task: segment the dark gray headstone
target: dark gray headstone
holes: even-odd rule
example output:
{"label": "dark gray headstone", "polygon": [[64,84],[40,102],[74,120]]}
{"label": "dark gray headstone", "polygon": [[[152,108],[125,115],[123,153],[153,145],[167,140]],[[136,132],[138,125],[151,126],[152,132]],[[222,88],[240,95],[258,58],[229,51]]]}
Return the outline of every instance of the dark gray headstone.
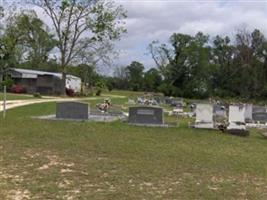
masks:
{"label": "dark gray headstone", "polygon": [[56,118],[65,119],[85,119],[87,120],[89,116],[88,104],[79,102],[58,102],[56,106]]}
{"label": "dark gray headstone", "polygon": [[260,121],[258,122],[263,122],[263,123],[267,122],[267,113],[265,112],[260,112],[262,113],[258,112],[256,113],[252,113],[252,117],[253,121],[257,122]]}
{"label": "dark gray headstone", "polygon": [[252,111],[252,113],[266,113],[267,112],[267,108],[262,106],[253,106]]}
{"label": "dark gray headstone", "polygon": [[129,123],[136,124],[162,124],[164,123],[163,110],[162,108],[156,107],[130,107],[129,110]]}

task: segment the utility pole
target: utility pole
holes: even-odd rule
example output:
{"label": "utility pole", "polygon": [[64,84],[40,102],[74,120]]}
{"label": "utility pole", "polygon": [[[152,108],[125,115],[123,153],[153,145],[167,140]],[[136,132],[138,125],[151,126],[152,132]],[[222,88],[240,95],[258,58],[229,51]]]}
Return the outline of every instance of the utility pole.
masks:
{"label": "utility pole", "polygon": [[6,114],[6,86],[4,86],[4,93],[3,106],[3,117],[5,120]]}

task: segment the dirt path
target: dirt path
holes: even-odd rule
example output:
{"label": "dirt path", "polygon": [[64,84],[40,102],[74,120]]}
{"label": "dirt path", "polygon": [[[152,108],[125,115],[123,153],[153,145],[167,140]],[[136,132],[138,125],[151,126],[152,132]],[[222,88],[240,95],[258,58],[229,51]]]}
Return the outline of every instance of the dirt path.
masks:
{"label": "dirt path", "polygon": [[[6,103],[6,107],[7,111],[9,109],[18,107],[23,106],[40,103],[56,102],[69,101],[75,101],[92,100],[98,100],[106,97],[108,96],[100,96],[102,97],[97,97],[79,98],[60,98],[56,97],[56,98],[51,97],[51,98],[40,99],[36,99],[18,100],[8,100]],[[115,96],[111,95],[108,97],[119,98],[126,98],[123,96]],[[3,104],[1,101],[0,106],[0,112],[4,111],[3,110]]]}

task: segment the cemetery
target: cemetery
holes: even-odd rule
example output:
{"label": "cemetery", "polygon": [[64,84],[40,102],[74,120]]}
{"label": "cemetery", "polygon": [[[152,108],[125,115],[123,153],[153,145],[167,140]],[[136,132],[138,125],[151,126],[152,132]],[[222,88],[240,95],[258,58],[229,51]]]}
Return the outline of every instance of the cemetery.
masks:
{"label": "cemetery", "polygon": [[99,110],[95,109],[90,109],[90,107],[87,103],[79,102],[57,102],[56,105],[56,114],[36,117],[34,117],[39,119],[54,120],[60,120],[81,121],[89,121],[106,122],[110,122],[124,119],[125,117],[122,112],[119,111],[115,112],[108,112],[106,109],[105,112],[100,112]]}
{"label": "cemetery", "polygon": [[0,0],[0,200],[140,200],[267,200],[267,57],[266,0],[250,1],[217,1],[139,0],[135,1],[115,0]]}
{"label": "cemetery", "polygon": [[[126,185],[132,182],[132,191],[130,197],[135,199],[141,197],[153,198],[156,193],[151,184],[158,191],[163,192],[169,187],[175,192],[167,193],[161,197],[169,197],[173,194],[178,195],[175,191],[180,191],[177,182],[185,187],[191,179],[195,184],[194,189],[200,188],[207,192],[203,195],[208,198],[213,197],[214,191],[205,188],[207,184],[220,189],[215,194],[230,197],[238,197],[240,193],[235,193],[244,187],[249,188],[253,197],[258,197],[254,184],[259,184],[257,191],[265,191],[266,150],[266,129],[257,129],[248,127],[247,124],[259,124],[257,113],[264,113],[264,109],[251,104],[247,105],[235,104],[228,105],[205,102],[192,101],[174,105],[170,102],[165,103],[163,97],[160,105],[147,105],[139,104],[137,100],[141,95],[137,94],[131,97],[124,93],[108,93],[98,99],[92,98],[64,101],[42,103],[29,105],[7,110],[5,119],[0,119],[1,132],[0,137],[0,147],[5,165],[0,165],[0,179],[6,188],[13,188],[13,184],[8,180],[17,180],[20,174],[15,188],[32,197],[38,195],[47,198],[54,198],[54,193],[50,192],[50,186],[57,189],[55,194],[62,195],[58,192],[76,198],[80,196],[93,198],[106,195],[95,191],[106,191],[110,195],[122,198],[126,197],[124,193],[128,191]],[[225,118],[225,132],[230,134],[223,134],[217,127],[223,122],[217,118]],[[223,182],[213,182],[218,179],[225,179],[233,187],[225,187]],[[178,107],[181,109],[178,114],[172,111]],[[40,187],[45,188],[42,194],[38,192]],[[139,187],[144,187],[149,193],[142,191]],[[142,170],[141,172],[135,173],[137,168]],[[80,192],[72,192],[71,187]],[[236,137],[231,134],[248,137]],[[172,174],[180,174],[178,178]],[[197,198],[198,192],[192,196]],[[21,185],[26,185],[24,191]],[[217,161],[210,163],[210,159]],[[41,177],[37,181],[34,177]],[[245,183],[243,175],[246,174]],[[110,178],[114,176],[118,177],[116,179]],[[19,96],[13,97],[19,100]],[[240,167],[241,163],[246,167]],[[34,181],[38,184],[30,184]],[[186,193],[187,189],[181,189]],[[200,169],[204,172],[199,174]],[[202,185],[201,181],[207,183]],[[54,175],[47,175],[53,172]],[[123,195],[118,192],[123,191]]]}

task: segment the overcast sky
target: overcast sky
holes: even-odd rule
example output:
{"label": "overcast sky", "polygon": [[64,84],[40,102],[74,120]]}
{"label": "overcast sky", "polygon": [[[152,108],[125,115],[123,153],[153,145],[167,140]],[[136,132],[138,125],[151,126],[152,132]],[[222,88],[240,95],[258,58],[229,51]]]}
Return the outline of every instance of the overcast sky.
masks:
{"label": "overcast sky", "polygon": [[[236,30],[244,27],[249,30],[259,29],[267,36],[267,0],[192,0],[114,0],[118,5],[122,5],[127,11],[127,16],[126,22],[127,34],[123,35],[122,39],[116,43],[116,48],[120,53],[119,58],[114,61],[114,66],[124,66],[128,65],[133,61],[138,61],[143,63],[147,69],[156,66],[148,53],[147,47],[154,39],[164,43],[168,42],[169,37],[174,33],[184,33],[193,35],[200,31],[210,35],[211,38],[217,35],[228,35],[233,37]],[[100,69],[106,73],[111,74],[113,70],[107,68],[104,70]],[[4,0],[7,2],[14,2],[19,0]],[[41,18],[45,20],[47,19],[39,12]],[[4,1],[0,0],[0,3]]]}
{"label": "overcast sky", "polygon": [[118,65],[128,65],[131,61],[136,60],[144,63],[145,67],[148,68],[155,66],[149,55],[146,55],[147,51],[147,47],[150,42],[154,40],[158,40],[162,42],[167,42],[171,34],[175,32],[190,34],[194,34],[200,31],[208,34],[213,38],[216,34],[233,36],[235,31],[240,28],[245,27],[249,30],[260,29],[267,37],[267,0],[255,0],[248,1],[228,0],[220,1],[212,0],[200,1],[164,0],[115,0],[117,3],[122,5],[127,10],[128,16],[126,20],[126,26],[128,33],[116,44],[116,48],[120,51],[120,58],[114,62]]}

